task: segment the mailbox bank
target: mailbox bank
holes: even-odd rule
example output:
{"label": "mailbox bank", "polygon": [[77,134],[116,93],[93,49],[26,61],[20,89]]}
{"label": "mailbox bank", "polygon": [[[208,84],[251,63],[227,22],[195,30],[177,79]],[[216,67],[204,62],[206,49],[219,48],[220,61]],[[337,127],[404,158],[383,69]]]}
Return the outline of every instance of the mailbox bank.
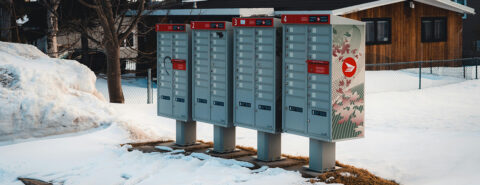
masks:
{"label": "mailbox bank", "polygon": [[234,150],[235,146],[235,128],[232,121],[233,117],[232,106],[233,97],[232,84],[233,69],[232,56],[232,30],[230,22],[220,21],[207,22],[201,21],[192,21],[191,25],[193,41],[192,47],[193,67],[193,120],[214,124],[214,151],[219,152],[229,152]]}
{"label": "mailbox bank", "polygon": [[281,129],[281,59],[281,24],[279,19],[271,18],[233,18],[232,23],[234,32],[234,125],[238,126],[250,128],[258,130],[257,146],[258,150],[257,158],[264,161],[271,161],[280,159],[281,155],[281,137],[280,133]]}
{"label": "mailbox bank", "polygon": [[283,31],[283,87],[282,91],[283,107],[283,132],[310,137],[310,169],[317,171],[329,170],[335,166],[335,142],[341,140],[359,138],[364,136],[364,95],[365,63],[365,23],[333,15],[282,15]]}
{"label": "mailbox bank", "polygon": [[183,145],[190,145],[195,143],[196,139],[196,122],[192,121],[192,111],[191,100],[192,96],[191,89],[192,76],[191,57],[191,46],[190,42],[191,34],[190,29],[188,24],[156,24],[157,38],[157,95],[157,115],[177,119],[176,132],[176,144]]}

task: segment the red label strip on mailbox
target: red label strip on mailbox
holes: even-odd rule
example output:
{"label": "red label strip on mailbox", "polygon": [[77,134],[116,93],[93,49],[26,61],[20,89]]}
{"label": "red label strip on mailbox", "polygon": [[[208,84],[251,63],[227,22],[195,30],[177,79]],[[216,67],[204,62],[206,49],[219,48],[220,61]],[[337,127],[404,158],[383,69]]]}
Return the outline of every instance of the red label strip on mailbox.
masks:
{"label": "red label strip on mailbox", "polygon": [[288,14],[290,15],[282,15],[281,18],[281,22],[285,24],[330,24],[330,15],[326,14],[321,14],[301,15],[292,15]]}
{"label": "red label strip on mailbox", "polygon": [[210,30],[225,30],[226,22],[212,22],[196,21],[192,21],[191,24],[191,29],[195,29]]}
{"label": "red label strip on mailbox", "polygon": [[329,62],[327,61],[309,60],[307,60],[308,69],[308,73],[321,74],[329,74]]}
{"label": "red label strip on mailbox", "polygon": [[173,59],[171,60],[173,67],[173,69],[176,70],[186,70],[186,60],[177,59]]}
{"label": "red label strip on mailbox", "polygon": [[159,32],[185,32],[186,28],[186,25],[184,24],[157,24],[156,27],[156,31]]}
{"label": "red label strip on mailbox", "polygon": [[232,21],[232,25],[235,27],[273,27],[273,18],[233,18]]}

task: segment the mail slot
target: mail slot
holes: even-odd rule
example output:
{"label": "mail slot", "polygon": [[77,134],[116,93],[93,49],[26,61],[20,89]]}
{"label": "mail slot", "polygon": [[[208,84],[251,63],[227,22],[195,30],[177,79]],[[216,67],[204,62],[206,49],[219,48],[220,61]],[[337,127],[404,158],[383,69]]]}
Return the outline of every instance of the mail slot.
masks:
{"label": "mail slot", "polygon": [[283,24],[283,52],[282,86],[282,130],[285,132],[305,136],[318,140],[329,142],[333,142],[346,139],[360,138],[364,136],[364,117],[365,113],[364,102],[365,56],[365,28],[364,23],[354,20],[332,15],[305,15],[282,15],[281,20]]}
{"label": "mail slot", "polygon": [[281,40],[282,42],[281,24],[279,19],[266,17],[260,17],[256,18],[233,18],[232,22],[234,31],[234,102],[235,106],[234,111],[234,122],[235,126],[250,128],[269,133],[277,133],[281,131],[281,90],[281,71],[282,67],[281,56]]}
{"label": "mail slot", "polygon": [[173,69],[176,70],[186,70],[186,60],[177,59],[173,59],[171,60],[173,67]]}
{"label": "mail slot", "polygon": [[193,46],[192,54],[193,58],[193,90],[193,120],[200,121],[223,127],[229,127],[233,126],[232,118],[233,96],[232,84],[233,80],[232,45],[232,30],[230,22],[220,21],[193,21],[191,23]]}
{"label": "mail slot", "polygon": [[319,74],[324,74],[328,75],[329,73],[330,68],[329,67],[329,62],[327,61],[309,60],[307,60],[308,68],[308,73]]}
{"label": "mail slot", "polygon": [[[191,87],[192,70],[191,65],[191,49],[190,44],[191,32],[188,24],[156,24],[157,40],[157,103],[157,113],[158,115],[182,121],[192,121],[191,98],[192,98]],[[179,43],[188,43],[186,44],[177,44]]]}

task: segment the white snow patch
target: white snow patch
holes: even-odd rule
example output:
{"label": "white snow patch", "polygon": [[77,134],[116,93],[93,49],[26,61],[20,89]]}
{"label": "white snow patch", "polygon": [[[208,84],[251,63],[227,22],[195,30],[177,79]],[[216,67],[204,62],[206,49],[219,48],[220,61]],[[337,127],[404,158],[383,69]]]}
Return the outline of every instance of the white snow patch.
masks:
{"label": "white snow patch", "polygon": [[165,146],[155,146],[155,148],[160,150],[169,151],[169,152],[173,151],[173,149],[169,147]]}
{"label": "white snow patch", "polygon": [[0,141],[12,140],[17,139],[35,137],[79,131],[95,127],[109,122],[113,111],[100,93],[96,91],[95,85],[96,77],[87,67],[75,61],[50,58],[34,47],[29,45],[0,42]]}

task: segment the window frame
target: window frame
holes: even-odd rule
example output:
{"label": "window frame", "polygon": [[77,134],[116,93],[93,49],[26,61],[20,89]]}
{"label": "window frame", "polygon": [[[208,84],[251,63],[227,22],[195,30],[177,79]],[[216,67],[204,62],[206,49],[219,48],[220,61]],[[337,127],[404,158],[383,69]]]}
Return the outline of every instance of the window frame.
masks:
{"label": "window frame", "polygon": [[[447,17],[421,17],[420,25],[421,29],[420,31],[421,37],[421,41],[422,43],[441,42],[446,42],[448,39],[448,21]],[[445,34],[444,38],[438,39],[433,38],[435,37],[435,20],[444,20],[445,24],[444,32]],[[432,31],[433,39],[429,40],[428,41],[425,37],[424,30],[425,30],[423,22],[424,20],[428,20],[432,21]]]}
{"label": "window frame", "polygon": [[[373,21],[374,23],[374,40],[376,41],[370,42],[366,41],[366,45],[374,45],[391,44],[392,42],[392,18],[362,18],[361,21],[364,22],[369,21]],[[388,41],[379,41],[377,40],[378,34],[378,21],[388,21],[389,23],[389,28]]]}

